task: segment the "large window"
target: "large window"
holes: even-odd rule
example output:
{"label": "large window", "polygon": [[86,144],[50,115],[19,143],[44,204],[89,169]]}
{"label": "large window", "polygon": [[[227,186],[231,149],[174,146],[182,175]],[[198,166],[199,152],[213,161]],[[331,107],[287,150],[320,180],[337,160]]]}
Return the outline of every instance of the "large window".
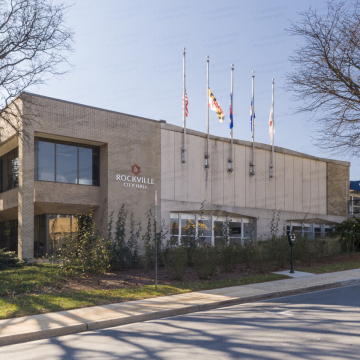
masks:
{"label": "large window", "polygon": [[184,241],[193,241],[196,239],[203,244],[215,244],[225,238],[229,240],[232,243],[239,243],[253,236],[253,224],[250,218],[220,216],[197,214],[175,213],[170,213],[170,238],[173,243],[180,243]]}
{"label": "large window", "polygon": [[18,250],[18,221],[16,220],[11,220],[13,221],[9,221],[0,223],[0,249],[5,248],[9,251],[13,251],[17,252]]}
{"label": "large window", "polygon": [[39,138],[36,141],[37,156],[36,157],[37,164],[35,166],[36,170],[36,180],[59,182],[75,184],[99,186],[99,148],[80,144],[69,143]]}
{"label": "large window", "polygon": [[19,187],[18,186],[19,168],[18,149],[17,148],[0,157],[0,193]]}

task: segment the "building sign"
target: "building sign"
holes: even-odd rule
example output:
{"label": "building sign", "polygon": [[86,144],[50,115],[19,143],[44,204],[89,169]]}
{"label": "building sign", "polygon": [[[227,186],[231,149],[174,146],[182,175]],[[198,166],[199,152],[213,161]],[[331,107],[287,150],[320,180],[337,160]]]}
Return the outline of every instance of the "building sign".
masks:
{"label": "building sign", "polygon": [[148,178],[140,176],[136,176],[140,173],[140,168],[138,165],[134,164],[132,167],[132,173],[135,175],[130,175],[116,174],[116,181],[122,181],[124,186],[124,187],[131,188],[135,188],[148,189],[149,184],[150,185],[154,185],[154,179],[152,178]]}

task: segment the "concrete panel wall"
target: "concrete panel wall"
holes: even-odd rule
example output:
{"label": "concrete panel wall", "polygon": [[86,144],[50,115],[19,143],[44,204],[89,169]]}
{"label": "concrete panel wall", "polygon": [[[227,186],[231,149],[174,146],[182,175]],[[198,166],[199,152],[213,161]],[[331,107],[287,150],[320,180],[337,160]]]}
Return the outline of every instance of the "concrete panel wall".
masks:
{"label": "concrete panel wall", "polygon": [[322,214],[326,214],[327,212],[327,196],[326,191],[327,193],[326,173],[326,163],[324,162],[320,162],[318,163],[319,169],[319,213]]}
{"label": "concrete panel wall", "polygon": [[255,154],[256,173],[255,176],[255,195],[256,193],[255,207],[260,208],[266,208],[266,170],[268,165],[268,161],[266,161],[266,153],[268,153],[264,150],[256,149]]}
{"label": "concrete panel wall", "polygon": [[303,211],[303,159],[300,157],[294,157],[294,211],[301,212]]}
{"label": "concrete panel wall", "polygon": [[275,169],[276,191],[276,200],[275,202],[276,206],[276,210],[284,210],[285,206],[285,155],[280,153],[275,153]]}
{"label": "concrete panel wall", "polygon": [[235,190],[234,188],[235,198],[235,206],[245,207],[246,201],[246,178],[248,175],[248,170],[249,172],[248,166],[249,166],[246,160],[246,155],[245,153],[246,147],[242,146],[234,146],[234,182]]}
{"label": "concrete panel wall", "polygon": [[284,198],[285,202],[284,209],[287,211],[294,211],[294,157],[290,155],[285,155],[285,191]]}
{"label": "concrete panel wall", "polygon": [[175,145],[174,147],[175,139],[175,133],[173,132],[162,130],[161,133],[161,177],[163,185],[161,191],[161,197],[165,199],[174,200],[175,198],[175,154]]}
{"label": "concrete panel wall", "polygon": [[212,204],[220,205],[224,205],[224,177],[226,173],[224,171],[224,143],[219,141],[210,140],[211,152],[210,164],[211,178],[212,187],[211,200]]}
{"label": "concrete panel wall", "polygon": [[231,173],[228,172],[228,161],[230,157],[230,149],[231,147],[229,143],[224,143],[223,163],[224,185],[224,199],[223,204],[225,205],[234,206],[235,204],[235,179],[234,168],[235,164],[234,163],[234,153],[233,156],[233,161],[232,165],[233,167],[233,172]]}
{"label": "concrete panel wall", "polygon": [[[162,128],[162,148],[163,200],[184,201],[198,203],[204,201],[215,206],[233,206],[274,210],[273,209],[291,212],[309,212],[323,215],[326,211],[326,180],[324,176],[326,169],[326,162],[311,159],[278,152],[274,153],[274,178],[269,178],[269,166],[271,159],[271,151],[255,148],[255,176],[249,176],[249,165],[252,160],[252,147],[234,144],[233,149],[233,173],[227,173],[227,162],[230,155],[230,146],[228,142],[211,139],[209,151],[210,157],[210,170],[204,170],[204,156],[206,149],[206,137],[187,134],[187,163],[181,167],[180,154],[182,134]],[[188,179],[186,184],[184,178]]]}
{"label": "concrete panel wall", "polygon": [[[256,185],[255,176],[250,176],[249,173],[249,164],[252,163],[252,151],[251,147],[246,147],[245,150],[246,163],[245,166],[245,187],[246,185],[245,194],[245,206],[248,207],[255,208],[256,206],[256,196],[255,191],[256,193],[256,188],[255,183]],[[255,167],[255,174],[257,170],[256,164]]]}
{"label": "concrete panel wall", "polygon": [[268,150],[266,153],[266,165],[265,163],[266,171],[266,181],[265,185],[266,189],[266,197],[265,208],[268,209],[272,210],[276,208],[276,184],[275,169],[275,165],[276,159],[274,155],[273,172],[274,176],[270,179],[270,172],[269,165],[271,162],[271,154]]}
{"label": "concrete panel wall", "polygon": [[311,160],[311,184],[310,182],[311,198],[310,211],[313,213],[319,213],[319,169],[318,162],[314,160]]}
{"label": "concrete panel wall", "polygon": [[174,183],[175,195],[175,199],[183,201],[188,201],[188,167],[182,165],[181,161],[182,133],[175,133],[174,142],[174,160],[173,158],[175,174],[174,175],[175,179]]}
{"label": "concrete panel wall", "polygon": [[302,199],[303,203],[303,207],[302,211],[306,213],[311,211],[311,161],[312,160],[303,158],[303,172],[302,179],[303,195]]}

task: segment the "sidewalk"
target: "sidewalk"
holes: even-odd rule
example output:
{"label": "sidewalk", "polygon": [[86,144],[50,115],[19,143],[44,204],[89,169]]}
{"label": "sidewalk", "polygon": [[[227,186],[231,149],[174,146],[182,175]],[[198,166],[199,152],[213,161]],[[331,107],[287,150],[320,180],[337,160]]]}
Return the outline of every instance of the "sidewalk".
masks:
{"label": "sidewalk", "polygon": [[276,298],[291,295],[351,285],[360,283],[360,269],[295,278],[262,283],[209,290],[169,296],[113,304],[31,316],[0,320],[0,346],[80,332],[150,320],[239,304]]}

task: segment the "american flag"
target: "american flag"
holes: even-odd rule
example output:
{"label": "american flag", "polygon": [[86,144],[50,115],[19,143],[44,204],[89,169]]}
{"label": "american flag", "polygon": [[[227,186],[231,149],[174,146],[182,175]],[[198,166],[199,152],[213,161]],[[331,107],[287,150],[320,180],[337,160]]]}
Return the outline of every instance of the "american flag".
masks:
{"label": "american flag", "polygon": [[[189,113],[188,108],[188,99],[186,91],[185,93],[185,114],[187,118]],[[184,110],[184,107],[181,108]],[[184,104],[184,101],[183,102]]]}

